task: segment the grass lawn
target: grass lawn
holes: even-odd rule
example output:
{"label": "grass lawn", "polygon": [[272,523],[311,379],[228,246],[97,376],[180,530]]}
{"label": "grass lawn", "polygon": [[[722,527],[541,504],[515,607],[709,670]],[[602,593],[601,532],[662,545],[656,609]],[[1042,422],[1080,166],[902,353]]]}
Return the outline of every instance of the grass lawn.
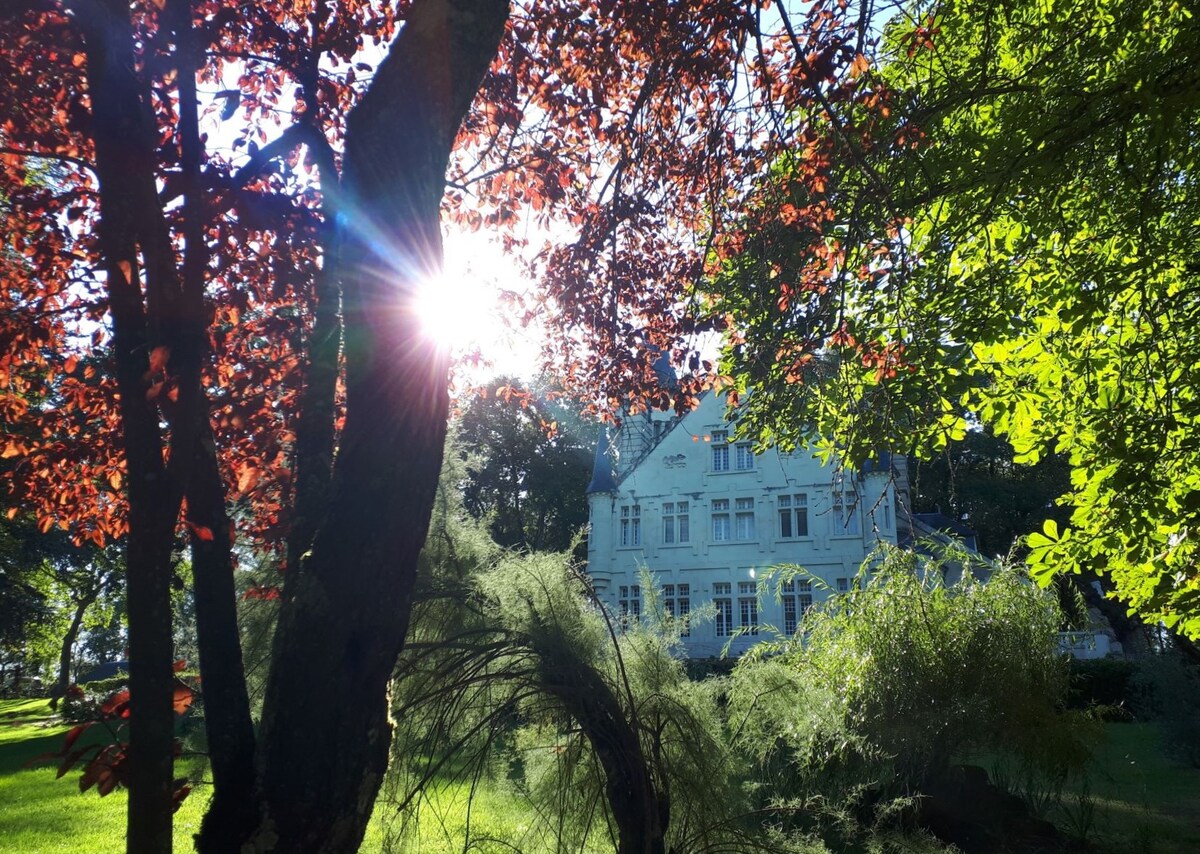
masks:
{"label": "grass lawn", "polygon": [[[1163,755],[1156,726],[1146,723],[1116,723],[1106,725],[1106,740],[1098,749],[1088,781],[1091,798],[1095,800],[1094,839],[1104,849],[1123,854],[1188,854],[1200,851],[1200,770],[1174,763]],[[1074,794],[1081,794],[1077,784]]]}
{"label": "grass lawn", "polygon": [[[1151,724],[1109,724],[1085,783],[1076,782],[1047,816],[1069,833],[1084,829],[1097,848],[1111,854],[1190,854],[1200,851],[1200,770],[1173,763],[1160,752],[1157,729]],[[93,791],[79,793],[77,769],[56,780],[53,762],[26,767],[29,759],[58,750],[68,727],[51,715],[46,700],[0,700],[0,852],[18,854],[123,854],[127,793],[119,790],[102,799]],[[532,806],[497,783],[483,783],[468,810],[470,787],[466,782],[445,782],[431,787],[421,804],[417,823],[404,833],[384,790],[378,803],[362,852],[449,854],[462,851],[464,839],[471,837],[471,850],[480,854],[553,851],[553,840],[541,838]],[[192,851],[191,836],[197,831],[207,799],[203,786],[192,793],[175,817],[175,845],[178,852]],[[100,738],[98,727],[83,738]]]}
{"label": "grass lawn", "polygon": [[[52,715],[46,700],[0,700],[0,853],[23,854],[123,854],[127,792],[120,789],[101,799],[94,790],[82,794],[78,788],[79,768],[56,780],[56,764],[51,762],[25,767],[31,758],[58,750],[69,727]],[[469,817],[466,808],[469,785],[452,783],[434,787],[423,803],[418,824],[400,839],[400,827],[383,797],[379,800],[362,852],[381,852],[386,839],[391,839],[390,852],[461,853],[467,831],[476,842],[471,851],[481,853],[540,850],[530,835],[533,819],[531,808],[525,802],[507,796],[501,789],[485,786],[477,792]],[[192,834],[197,833],[207,800],[204,788],[195,789],[175,816],[175,851],[192,851]],[[84,735],[84,740],[101,738],[98,726]]]}
{"label": "grass lawn", "polygon": [[[26,768],[26,763],[37,756],[59,750],[68,727],[53,717],[46,700],[0,700],[0,851],[27,854],[55,854],[59,852],[105,854],[123,854],[127,792],[120,789],[101,799],[94,790],[81,794],[78,784],[79,768],[56,780],[56,764],[42,763]],[[184,802],[175,818],[175,843],[178,851],[191,850],[191,835],[197,831],[207,798],[202,790],[196,790]],[[98,726],[83,736],[93,740],[101,736]]]}

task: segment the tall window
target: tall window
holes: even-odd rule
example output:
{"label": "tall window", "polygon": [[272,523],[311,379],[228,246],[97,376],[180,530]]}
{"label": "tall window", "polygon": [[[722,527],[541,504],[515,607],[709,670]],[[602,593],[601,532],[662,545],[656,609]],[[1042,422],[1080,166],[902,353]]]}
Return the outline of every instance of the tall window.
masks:
{"label": "tall window", "polygon": [[620,515],[620,545],[624,547],[641,546],[641,510],[640,505],[622,505]]}
{"label": "tall window", "polygon": [[663,514],[663,540],[664,544],[688,543],[690,536],[689,511],[689,502],[685,501],[677,502],[664,502],[662,510]]}
{"label": "tall window", "polygon": [[711,501],[712,517],[712,542],[725,542],[731,540],[731,533],[729,507],[729,499],[715,499]]}
{"label": "tall window", "polygon": [[781,539],[804,537],[809,536],[807,494],[803,493],[786,495],[779,495],[777,501],[779,524],[779,535]]}
{"label": "tall window", "polygon": [[756,586],[755,582],[747,582],[743,581],[738,584],[739,627],[748,635],[758,635],[758,603]]}
{"label": "tall window", "polygon": [[833,492],[833,501],[832,524],[834,529],[832,532],[834,536],[847,535],[860,535],[860,530],[857,501],[854,493]]}
{"label": "tall window", "polygon": [[783,628],[786,635],[792,635],[796,632],[800,618],[812,605],[811,581],[793,579],[783,583],[781,588],[784,622]]}
{"label": "tall window", "polygon": [[850,586],[850,582],[849,578],[842,577],[836,579],[836,590],[840,593],[845,593],[849,591]]}
{"label": "tall window", "polygon": [[737,470],[743,471],[755,469],[755,458],[752,449],[752,443],[738,443],[735,447],[735,465]]}
{"label": "tall window", "polygon": [[667,584],[662,586],[662,598],[664,613],[672,619],[680,620],[680,635],[687,637],[690,633],[688,618],[690,611],[690,584],[673,585]]}
{"label": "tall window", "polygon": [[736,498],[735,503],[735,522],[736,540],[755,540],[754,498]]}
{"label": "tall window", "polygon": [[715,430],[711,432],[712,446],[712,471],[717,472],[730,471],[730,460],[728,440],[728,432],[723,430]]}
{"label": "tall window", "polygon": [[636,585],[628,586],[623,585],[618,588],[618,611],[622,621],[635,622],[640,618],[641,602],[640,586]]}
{"label": "tall window", "polygon": [[713,585],[715,613],[715,632],[717,637],[729,637],[733,630],[733,620],[732,601],[729,597],[731,592],[731,584],[727,582],[718,582]]}

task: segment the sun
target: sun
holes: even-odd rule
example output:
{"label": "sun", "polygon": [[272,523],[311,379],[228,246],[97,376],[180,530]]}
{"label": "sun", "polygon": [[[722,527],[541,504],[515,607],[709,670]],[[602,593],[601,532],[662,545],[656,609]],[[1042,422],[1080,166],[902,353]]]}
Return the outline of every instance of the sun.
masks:
{"label": "sun", "polygon": [[444,267],[442,275],[424,282],[416,292],[414,309],[423,334],[449,352],[455,364],[456,376],[468,382],[483,381],[494,375],[531,378],[538,374],[544,331],[540,321],[524,317],[518,322],[510,295],[526,300],[534,293],[530,281],[522,273],[518,261],[495,244],[479,235],[450,232],[445,235]]}
{"label": "sun", "polygon": [[475,278],[447,274],[424,281],[416,294],[416,312],[425,335],[454,353],[462,353],[481,348],[489,342],[502,322],[498,314],[497,289],[486,282]]}

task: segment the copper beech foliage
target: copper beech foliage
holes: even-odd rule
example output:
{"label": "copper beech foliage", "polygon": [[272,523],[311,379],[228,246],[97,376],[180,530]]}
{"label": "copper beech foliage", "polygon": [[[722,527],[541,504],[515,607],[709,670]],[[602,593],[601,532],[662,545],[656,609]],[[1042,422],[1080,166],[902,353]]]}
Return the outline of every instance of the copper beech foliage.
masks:
{"label": "copper beech foliage", "polygon": [[[509,295],[519,319],[548,315],[552,330],[544,358],[602,412],[618,402],[685,409],[713,375],[697,350],[702,332],[725,328],[726,318],[708,313],[696,283],[758,235],[828,229],[837,215],[825,185],[836,140],[812,129],[825,122],[831,101],[878,105],[882,94],[864,72],[869,45],[856,8],[823,0],[798,12],[748,0],[556,0],[514,5],[505,39],[460,134],[443,211],[449,228],[484,229],[529,259],[528,273],[542,283],[536,298]],[[338,200],[322,193],[322,169],[337,169],[347,114],[371,81],[374,64],[403,21],[409,4],[297,2],[248,4],[197,0],[190,5],[197,41],[202,141],[201,182],[208,348],[202,380],[231,501],[251,510],[238,517],[241,533],[268,547],[282,542],[292,493],[292,449],[320,237]],[[0,394],[8,508],[32,508],[43,525],[68,528],[77,541],[108,542],[126,531],[124,465],[118,447],[117,394],[109,365],[108,289],[97,245],[98,202],[84,49],[71,13],[45,0],[6,11],[0,50],[0,167],[0,268]],[[180,195],[185,182],[176,65],[165,2],[134,2],[137,60],[153,94],[159,198],[178,254],[184,245]],[[143,387],[168,423],[177,398],[168,350],[155,348]],[[780,311],[788,312],[790,295],[817,292],[838,257],[832,242],[826,254],[779,288]],[[657,387],[651,365],[665,349],[690,377],[673,393]],[[803,168],[775,177],[773,166],[785,150]],[[843,129],[866,140],[870,129]]]}
{"label": "copper beech foliage", "polygon": [[[58,751],[35,757],[27,765],[50,761],[58,762],[56,777],[61,778],[82,763],[82,773],[79,779],[80,792],[85,792],[94,787],[101,798],[120,787],[128,785],[128,743],[126,729],[130,713],[130,691],[124,687],[90,707],[92,718],[71,728],[66,734]],[[175,714],[184,715],[189,711],[197,695],[196,690],[177,675],[174,683],[172,705]],[[173,803],[176,810],[193,788],[185,777],[174,780]],[[77,705],[86,702],[85,694],[79,686],[73,684],[68,691],[67,700]],[[87,744],[80,744],[81,736],[90,731],[100,732],[99,737],[92,737]],[[181,674],[188,662],[178,659],[173,668],[176,674]],[[177,756],[183,747],[178,738],[174,743]]]}
{"label": "copper beech foliage", "polygon": [[[872,140],[888,99],[871,67],[871,9],[833,0],[781,8],[762,0],[471,0],[230,2],[226,0],[34,0],[0,5],[0,393],[5,425],[0,447],[9,506],[99,545],[127,534],[131,683],[129,851],[170,850],[171,696],[168,568],[173,528],[190,532],[214,795],[199,838],[202,851],[240,850],[276,834],[280,851],[357,850],[387,755],[386,687],[405,636],[417,555],[428,524],[445,426],[446,361],[412,333],[413,267],[437,268],[436,200],[448,229],[484,229],[525,259],[538,296],[509,295],[519,319],[547,318],[546,362],[601,413],[651,406],[686,410],[717,376],[700,351],[706,332],[738,333],[700,285],[746,254],[795,262],[763,261],[782,325],[800,328],[797,349],[817,349],[840,330],[828,273],[841,268],[834,159]],[[292,556],[259,729],[253,728],[240,664],[227,536]],[[686,373],[678,387],[662,389],[652,366],[665,351]],[[648,820],[645,847],[661,850],[662,826]],[[405,350],[383,346],[393,318]],[[344,329],[332,309],[343,298]]]}

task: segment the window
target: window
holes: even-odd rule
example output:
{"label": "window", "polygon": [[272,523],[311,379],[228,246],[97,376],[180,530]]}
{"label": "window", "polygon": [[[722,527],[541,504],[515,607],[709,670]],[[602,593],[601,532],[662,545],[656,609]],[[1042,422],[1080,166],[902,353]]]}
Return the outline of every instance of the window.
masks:
{"label": "window", "polygon": [[618,589],[618,612],[623,622],[636,622],[640,617],[641,606],[640,595],[640,586],[636,585],[630,586],[621,585]]}
{"label": "window", "polygon": [[852,493],[834,492],[833,497],[833,505],[832,522],[834,529],[832,533],[836,536],[843,535],[860,535],[860,529],[858,515],[857,497]]}
{"label": "window", "polygon": [[717,472],[729,471],[730,467],[728,436],[727,430],[715,430],[711,432],[712,450],[712,471]]}
{"label": "window", "polygon": [[756,586],[754,582],[738,582],[739,627],[748,635],[758,635],[758,604]]}
{"label": "window", "polygon": [[731,592],[731,584],[727,582],[719,582],[713,584],[714,604],[716,613],[715,624],[715,632],[717,637],[729,637],[733,630],[733,623],[732,600],[728,598]]}
{"label": "window", "polygon": [[736,540],[755,540],[754,498],[737,498],[735,502],[736,511],[735,520]]}
{"label": "window", "polygon": [[690,585],[686,584],[672,585],[668,584],[662,586],[662,599],[664,612],[669,618],[681,620],[680,632],[681,636],[688,636],[690,632],[688,624],[688,616],[690,612]]}
{"label": "window", "polygon": [[620,516],[620,546],[625,547],[641,546],[641,510],[640,505],[622,505]]}
{"label": "window", "polygon": [[812,605],[811,581],[794,579],[783,583],[781,587],[781,593],[784,621],[783,630],[786,635],[794,635],[798,627],[799,619]]}
{"label": "window", "polygon": [[690,584],[679,584],[677,588],[678,593],[677,598],[677,616],[682,622],[681,636],[685,637],[690,635],[689,615],[690,613]]}
{"label": "window", "polygon": [[782,540],[809,536],[808,520],[807,494],[802,493],[778,496],[777,502],[779,521],[779,535]]}
{"label": "window", "polygon": [[677,502],[663,502],[663,543],[669,545],[679,543],[687,543],[690,537],[689,512],[689,504],[686,500]]}
{"label": "window", "polygon": [[836,590],[840,593],[844,593],[849,591],[849,578],[836,578]]}
{"label": "window", "polygon": [[735,447],[735,465],[737,470],[743,471],[755,469],[755,460],[751,443],[738,443]]}
{"label": "window", "polygon": [[725,542],[731,540],[731,534],[729,508],[729,499],[715,499],[711,502],[712,516],[712,542]]}

